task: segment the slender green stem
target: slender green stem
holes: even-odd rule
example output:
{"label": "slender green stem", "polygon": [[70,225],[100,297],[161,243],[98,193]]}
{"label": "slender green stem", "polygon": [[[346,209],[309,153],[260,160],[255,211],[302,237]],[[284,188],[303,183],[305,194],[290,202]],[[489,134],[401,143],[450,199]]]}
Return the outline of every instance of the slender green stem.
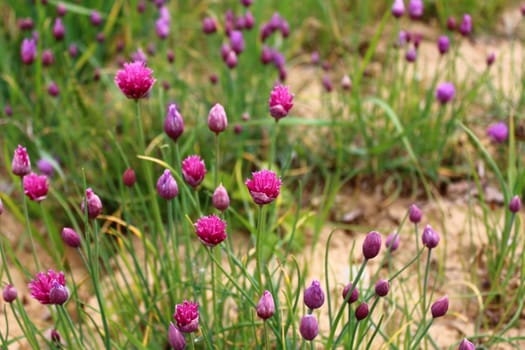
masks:
{"label": "slender green stem", "polygon": [[30,223],[28,211],[28,207],[27,198],[24,193],[23,177],[20,177],[21,188],[23,196],[23,207],[26,226],[28,236],[30,241],[33,259],[35,264],[36,271],[40,271],[41,269],[40,263],[36,253],[36,248],[34,242]]}
{"label": "slender green stem", "polygon": [[220,148],[219,135],[220,134],[216,133],[215,138],[215,160],[214,179],[214,188],[217,188],[218,184],[218,178],[220,159]]}
{"label": "slender green stem", "polygon": [[190,333],[190,349],[193,350],[195,349],[195,338],[194,333]]}
{"label": "slender green stem", "polygon": [[275,152],[277,139],[278,127],[278,123],[277,119],[274,125],[275,126],[271,129],[270,146],[270,151],[268,161],[269,165],[268,166],[270,171],[272,167],[275,160]]}
{"label": "slender green stem", "polygon": [[265,349],[268,350],[270,349],[269,338],[266,322],[266,319],[263,323],[263,328],[265,343]]}
{"label": "slender green stem", "polygon": [[428,276],[430,267],[430,262],[432,249],[428,249],[427,259],[426,263],[424,279],[424,283],[423,287],[422,296],[423,300],[422,305],[422,317],[424,317],[425,316],[427,307],[426,302],[426,296],[428,280]]}
{"label": "slender green stem", "polygon": [[256,275],[259,285],[260,293],[262,294],[264,290],[262,279],[263,249],[263,240],[264,228],[263,228],[265,220],[266,213],[265,206],[261,205],[259,207],[259,212],[257,232],[256,239]]}
{"label": "slender green stem", "polygon": [[[213,322],[210,329],[218,329],[217,322],[221,320],[223,318],[219,314],[217,300],[217,281],[215,269],[215,264],[212,260],[211,263],[211,273],[212,295],[212,302],[213,318]],[[214,251],[212,247],[207,247],[206,250],[207,250],[209,255],[213,255]]]}
{"label": "slender green stem", "polygon": [[427,333],[429,329],[433,322],[433,318],[432,318],[422,331],[419,333],[415,339],[413,345],[409,348],[412,349],[417,350],[419,344],[423,338]]}
{"label": "slender green stem", "polygon": [[57,308],[59,319],[65,321],[70,330],[70,332],[66,331],[67,338],[69,339],[71,334],[69,333],[72,333],[77,344],[78,344],[79,348],[80,348],[84,347],[78,336],[77,331],[74,324],[69,315],[64,305],[57,305]]}

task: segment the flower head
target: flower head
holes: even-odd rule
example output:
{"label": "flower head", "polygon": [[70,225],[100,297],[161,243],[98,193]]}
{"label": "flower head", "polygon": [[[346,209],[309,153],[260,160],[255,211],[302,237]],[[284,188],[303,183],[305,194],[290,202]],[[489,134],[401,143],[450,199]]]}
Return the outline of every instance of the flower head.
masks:
{"label": "flower head", "polygon": [[36,276],[29,284],[29,288],[31,292],[31,296],[38,300],[42,304],[55,304],[60,305],[67,301],[69,294],[65,281],[64,273],[62,272],[57,273],[50,268],[47,273],[40,272]]}
{"label": "flower head", "polygon": [[215,208],[221,211],[222,211],[226,210],[229,206],[230,202],[230,199],[227,191],[225,187],[221,184],[215,189],[215,190],[212,197],[212,203]]}
{"label": "flower head", "polygon": [[20,176],[25,176],[31,172],[31,163],[26,148],[19,145],[15,151],[12,161],[12,171],[15,175]]}
{"label": "flower head", "polygon": [[273,171],[267,170],[262,170],[257,172],[252,173],[252,179],[247,179],[245,183],[255,203],[259,205],[263,205],[271,203],[272,201],[276,199],[280,192],[281,180]]}
{"label": "flower head", "polygon": [[365,302],[364,302],[359,305],[358,306],[355,311],[355,315],[357,320],[360,321],[364,319],[368,316],[369,312],[369,307],[367,303]]}
{"label": "flower head", "polygon": [[325,297],[324,293],[318,280],[313,280],[310,286],[305,289],[304,296],[304,302],[307,307],[312,310],[319,308],[323,305]]}
{"label": "flower head", "polygon": [[424,8],[423,1],[421,0],[410,0],[408,6],[408,10],[409,14],[412,19],[418,19],[422,17]]}
{"label": "flower head", "polygon": [[272,117],[276,119],[276,121],[284,117],[286,117],[293,106],[293,102],[294,94],[290,93],[288,86],[279,85],[275,85],[270,95],[269,104],[270,113]]}
{"label": "flower head", "polygon": [[48,84],[48,88],[47,90],[50,96],[55,97],[56,97],[60,94],[60,90],[58,85],[53,81],[52,81]]}
{"label": "flower head", "polygon": [[156,80],[152,76],[152,70],[146,67],[144,62],[140,62],[136,62],[128,63],[124,63],[124,68],[118,71],[115,77],[115,82],[122,92],[127,98],[137,100],[146,96],[152,87]]}
{"label": "flower head", "polygon": [[385,241],[385,247],[389,250],[387,251],[393,252],[398,249],[400,240],[399,234],[396,232],[394,232],[387,237]]}
{"label": "flower head", "polygon": [[38,175],[34,173],[31,173],[23,177],[23,181],[24,193],[28,196],[30,200],[39,202],[46,198],[48,191],[49,186],[46,175]]}
{"label": "flower head", "polygon": [[378,296],[383,297],[387,295],[389,291],[390,287],[388,280],[380,280],[376,283],[375,288],[375,292]]}
{"label": "flower head", "polygon": [[227,116],[224,108],[221,104],[217,103],[210,109],[208,116],[208,126],[210,130],[218,134],[226,129],[228,124]]}
{"label": "flower head", "polygon": [[61,232],[61,236],[65,244],[73,248],[77,248],[81,246],[81,241],[80,237],[77,232],[73,230],[74,229],[68,227],[64,227]]}
{"label": "flower head", "polygon": [[394,0],[394,2],[391,9],[392,13],[393,16],[397,18],[402,17],[405,12],[405,7],[404,0]]}
{"label": "flower head", "polygon": [[28,65],[33,63],[36,57],[37,53],[36,40],[34,39],[24,39],[22,43],[21,48],[20,55],[21,53],[21,59],[23,63]]}
{"label": "flower head", "polygon": [[438,42],[437,44],[440,54],[444,54],[448,52],[450,45],[450,41],[448,37],[449,36],[443,35],[438,38]]}
{"label": "flower head", "polygon": [[521,208],[521,200],[519,196],[518,195],[514,195],[516,196],[513,196],[508,205],[509,209],[512,213],[518,213]]}
{"label": "flower head", "polygon": [[177,304],[175,308],[175,312],[172,317],[176,320],[177,326],[181,332],[186,333],[190,333],[195,332],[198,328],[199,323],[199,319],[198,304],[190,301],[184,300],[182,304]]}
{"label": "flower head", "polygon": [[81,209],[84,213],[85,209],[85,205],[84,204],[87,199],[87,213],[89,218],[93,219],[100,215],[102,211],[102,203],[98,195],[95,194],[91,188],[87,188],[85,194],[86,192],[86,195],[81,204]]}
{"label": "flower head", "polygon": [[412,204],[409,209],[409,219],[412,223],[416,224],[420,222],[422,217],[422,212],[418,206],[414,204]]}
{"label": "flower head", "polygon": [[459,346],[458,350],[474,350],[476,349],[474,344],[467,339],[465,337],[461,342]]}
{"label": "flower head", "polygon": [[210,247],[213,247],[219,244],[227,238],[226,227],[226,222],[221,219],[215,215],[201,217],[195,224],[196,233],[202,243]]}
{"label": "flower head", "polygon": [[275,305],[273,297],[271,293],[267,290],[265,290],[258,303],[256,309],[257,314],[261,319],[265,320],[273,316],[275,312]]}
{"label": "flower head", "polygon": [[102,17],[98,11],[95,10],[91,12],[90,19],[91,23],[95,26],[99,26],[102,22]]}
{"label": "flower head", "polygon": [[178,195],[178,186],[176,181],[169,170],[167,168],[159,178],[156,185],[157,191],[160,196],[166,200],[170,200],[174,198]]}
{"label": "flower head", "polygon": [[8,303],[12,303],[17,298],[18,294],[16,289],[13,285],[9,284],[3,289],[3,291],[2,295],[5,302]]}
{"label": "flower head", "polygon": [[469,14],[465,14],[463,17],[463,19],[459,26],[459,30],[462,35],[464,36],[468,36],[472,31],[472,19],[470,15]]}
{"label": "flower head", "polygon": [[434,231],[430,225],[427,225],[424,229],[422,235],[422,241],[423,245],[430,249],[431,249],[435,248],[438,244],[440,240],[440,237],[438,233]]}
{"label": "flower head", "polygon": [[175,350],[184,350],[186,347],[186,341],[184,336],[178,328],[171,322],[170,323],[168,330],[168,341],[171,347]]}
{"label": "flower head", "polygon": [[135,184],[136,180],[136,176],[135,172],[133,168],[127,168],[123,174],[122,179],[124,185],[128,187],[132,187]]}
{"label": "flower head", "polygon": [[182,161],[182,172],[184,180],[186,183],[194,188],[198,187],[203,180],[206,173],[206,169],[204,161],[197,155],[191,155]]}
{"label": "flower head", "polygon": [[406,51],[405,58],[407,62],[412,63],[416,61],[417,57],[417,51],[415,48],[411,47]]}
{"label": "flower head", "polygon": [[352,292],[349,298],[348,299],[348,303],[351,304],[357,300],[359,296],[359,293],[357,287],[353,288],[353,287],[352,283],[348,283],[345,287],[342,294],[344,300],[345,299],[346,300],[348,294],[352,289]]}
{"label": "flower head", "polygon": [[378,232],[374,231],[370,231],[372,232],[368,233],[363,243],[362,247],[362,251],[365,258],[366,260],[375,258],[378,254],[380,250],[382,241],[381,236]]}
{"label": "flower head", "polygon": [[57,41],[59,41],[63,39],[65,34],[65,29],[61,19],[59,18],[58,17],[55,21],[52,31],[52,33],[54,37]]}
{"label": "flower head", "polygon": [[312,341],[318,334],[318,322],[315,316],[311,314],[310,314],[303,316],[301,320],[299,330],[301,335],[305,340]]}
{"label": "flower head", "polygon": [[433,318],[436,318],[444,316],[447,313],[449,305],[449,300],[447,295],[445,295],[445,296],[437,300],[432,304],[431,309],[431,313]]}
{"label": "flower head", "polygon": [[497,123],[490,125],[487,129],[487,134],[493,142],[497,143],[501,143],[505,142],[508,138],[508,129],[507,125],[503,122],[497,122]]}
{"label": "flower head", "polygon": [[205,34],[211,34],[217,31],[217,24],[215,19],[211,17],[207,17],[203,19],[202,24],[202,29]]}
{"label": "flower head", "polygon": [[184,130],[184,122],[180,113],[179,112],[176,104],[170,104],[164,122],[164,130],[167,135],[175,142],[182,134]]}
{"label": "flower head", "polygon": [[493,65],[495,61],[496,57],[496,54],[493,52],[492,52],[488,54],[486,59],[487,67],[489,67]]}
{"label": "flower head", "polygon": [[47,159],[43,158],[37,161],[37,166],[40,172],[45,175],[49,177],[50,177],[53,175],[54,171],[53,164]]}
{"label": "flower head", "polygon": [[245,45],[243,35],[241,31],[236,30],[231,32],[229,36],[231,49],[238,55],[244,51],[245,47]]}
{"label": "flower head", "polygon": [[455,88],[453,84],[449,82],[446,82],[442,83],[437,87],[435,95],[438,101],[443,105],[449,102],[454,98],[455,94]]}

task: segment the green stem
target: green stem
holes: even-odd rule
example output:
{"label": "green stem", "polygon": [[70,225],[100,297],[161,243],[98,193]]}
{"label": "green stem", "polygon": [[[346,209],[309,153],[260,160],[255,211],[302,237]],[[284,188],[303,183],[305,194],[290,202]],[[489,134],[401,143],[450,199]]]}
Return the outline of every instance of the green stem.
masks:
{"label": "green stem", "polygon": [[195,349],[195,338],[194,333],[190,333],[190,349],[193,350]]}
{"label": "green stem", "polygon": [[40,262],[39,261],[36,254],[36,250],[32,234],[31,228],[28,211],[27,197],[25,195],[24,190],[23,179],[24,178],[20,177],[21,189],[22,189],[23,203],[24,214],[27,232],[30,241],[33,259],[34,261],[36,270],[39,271],[41,270]]}
{"label": "green stem", "polygon": [[273,164],[275,159],[275,151],[277,138],[278,128],[278,122],[276,119],[275,126],[271,129],[270,144],[270,151],[269,158],[268,163],[269,161],[268,169],[271,170]]}
{"label": "green stem", "polygon": [[[211,273],[212,295],[212,302],[213,318],[213,322],[210,328],[210,329],[215,330],[217,330],[217,321],[221,320],[223,318],[219,314],[217,300],[217,282],[215,269],[215,265],[212,260],[211,265]],[[213,248],[207,246],[206,250],[207,250],[209,255],[213,255],[214,253]]]}
{"label": "green stem", "polygon": [[[59,317],[59,319],[64,321],[68,325],[70,329],[73,334],[75,340],[79,347],[80,348],[84,347],[78,336],[75,326],[72,321],[64,305],[57,305],[57,309]],[[68,340],[70,337],[70,332],[66,332]]]}
{"label": "green stem", "polygon": [[220,148],[219,135],[220,134],[216,133],[215,140],[215,160],[214,179],[214,188],[217,188],[218,184],[218,178],[220,159]]}
{"label": "green stem", "polygon": [[426,305],[426,296],[428,280],[428,275],[430,266],[430,262],[432,249],[428,249],[427,259],[426,264],[424,279],[424,284],[422,294],[423,301],[422,306],[422,317],[424,317],[426,313],[427,306]]}
{"label": "green stem", "polygon": [[265,206],[261,205],[259,207],[259,212],[257,232],[256,239],[256,275],[259,285],[260,293],[262,294],[264,290],[262,281],[263,247],[263,237],[264,231],[263,227],[265,219],[266,209],[265,211]]}
{"label": "green stem", "polygon": [[429,329],[433,322],[433,318],[432,318],[422,331],[423,332],[419,333],[414,342],[413,346],[410,346],[410,350],[411,349],[417,350],[419,344],[423,338],[427,333]]}
{"label": "green stem", "polygon": [[263,323],[263,327],[265,343],[265,349],[268,350],[270,349],[269,340],[268,332],[266,323],[266,319]]}

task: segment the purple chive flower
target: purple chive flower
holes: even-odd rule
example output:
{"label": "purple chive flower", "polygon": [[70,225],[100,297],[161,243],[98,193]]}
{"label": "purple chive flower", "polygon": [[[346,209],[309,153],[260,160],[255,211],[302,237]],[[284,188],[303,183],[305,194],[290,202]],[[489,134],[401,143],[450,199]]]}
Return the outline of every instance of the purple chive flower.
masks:
{"label": "purple chive flower", "polygon": [[420,18],[423,16],[423,12],[424,8],[422,0],[410,0],[408,6],[408,12],[411,18],[415,20]]}
{"label": "purple chive flower", "polygon": [[208,126],[210,130],[214,132],[218,135],[219,133],[223,131],[227,128],[228,122],[227,116],[224,107],[220,103],[216,103],[210,110],[208,116]]}
{"label": "purple chive flower", "polygon": [[41,57],[43,66],[47,66],[45,67],[52,65],[55,61],[54,55],[51,49],[45,49],[47,50],[43,50]]}
{"label": "purple chive flower", "polygon": [[275,311],[275,306],[273,297],[271,293],[267,290],[265,290],[258,303],[256,309],[257,314],[261,319],[266,320],[274,315]]}
{"label": "purple chive flower", "polygon": [[[237,30],[243,30],[245,27],[245,20],[244,16],[239,16],[235,18],[235,23],[234,28]],[[230,33],[231,35],[231,32]]]}
{"label": "purple chive flower", "polygon": [[168,330],[168,341],[171,347],[175,350],[184,350],[186,347],[186,341],[184,336],[180,330],[171,322],[170,323]]}
{"label": "purple chive flower", "polygon": [[280,24],[279,29],[283,38],[287,38],[289,36],[290,32],[290,30],[289,25],[287,21],[283,19]]}
{"label": "purple chive flower", "polygon": [[219,79],[218,78],[217,74],[210,74],[209,76],[209,80],[212,85],[216,85],[217,84]]}
{"label": "purple chive flower", "polygon": [[201,217],[195,224],[196,233],[202,243],[210,247],[214,247],[222,242],[227,238],[226,227],[226,222],[221,219],[215,215],[211,214],[213,215]]}
{"label": "purple chive flower", "polygon": [[54,37],[57,41],[59,41],[63,39],[65,35],[65,29],[63,24],[61,18],[57,18],[55,21],[52,31],[52,33]]}
{"label": "purple chive flower", "polygon": [[459,32],[464,36],[468,36],[472,31],[472,20],[470,15],[469,14],[465,14],[463,17],[463,19],[459,26]]}
{"label": "purple chive flower", "polygon": [[252,173],[252,179],[247,179],[245,183],[255,203],[259,205],[263,205],[268,204],[274,201],[280,193],[281,179],[273,171],[267,170],[260,170],[260,171]]}
{"label": "purple chive flower", "polygon": [[255,23],[255,19],[251,12],[249,11],[248,10],[245,14],[244,19],[244,25],[245,29],[249,30],[252,29]]}
{"label": "purple chive flower", "polygon": [[284,117],[286,117],[293,106],[293,102],[294,94],[290,93],[288,86],[279,85],[275,85],[270,95],[269,102],[269,108],[271,116],[276,119],[276,121]]}
{"label": "purple chive flower", "polygon": [[398,233],[396,232],[394,232],[387,237],[385,243],[385,247],[386,247],[388,251],[393,252],[397,250],[399,246],[400,238]]}
{"label": "purple chive flower", "polygon": [[24,176],[23,179],[24,194],[29,197],[30,200],[39,202],[46,198],[48,191],[49,186],[46,175],[38,175],[34,173],[29,174]]}
{"label": "purple chive flower", "polygon": [[486,60],[487,67],[489,67],[493,65],[495,61],[496,57],[495,53],[493,52],[492,52],[488,54]]}
{"label": "purple chive flower", "polygon": [[205,34],[211,34],[217,31],[217,23],[215,19],[211,17],[207,17],[203,19],[202,24],[202,29]]}
{"label": "purple chive flower", "polygon": [[137,4],[137,12],[142,14],[143,13],[145,12],[146,8],[146,3],[144,1],[140,0]]}
{"label": "purple chive flower", "polygon": [[431,313],[433,318],[436,318],[444,316],[447,313],[449,305],[449,300],[447,295],[445,295],[445,296],[437,300],[432,304],[431,309]]}
{"label": "purple chive flower", "polygon": [[374,231],[370,231],[372,232],[368,233],[363,243],[362,247],[362,251],[364,256],[367,260],[375,258],[378,254],[380,250],[382,241],[381,236],[378,232]]}
{"label": "purple chive flower", "polygon": [[170,104],[168,107],[168,111],[165,118],[164,123],[164,131],[175,143],[182,134],[184,130],[184,122],[182,117],[177,108],[177,104]]}
{"label": "purple chive flower", "polygon": [[[84,212],[86,208],[87,209],[87,213],[89,218],[93,219],[95,218],[102,213],[102,203],[98,195],[97,196],[91,188],[87,188],[85,194],[86,192],[86,197],[82,200],[81,204],[81,208],[82,212]],[[87,208],[85,206],[85,202],[87,199]]]}
{"label": "purple chive flower", "polygon": [[41,159],[37,161],[37,166],[40,172],[48,177],[52,177],[54,172],[54,169],[52,163],[46,159]]}
{"label": "purple chive flower", "polygon": [[422,241],[423,245],[430,249],[436,248],[440,240],[440,237],[438,233],[434,231],[430,225],[426,225],[423,231],[422,236]]}
{"label": "purple chive flower", "polygon": [[12,161],[12,171],[14,175],[21,176],[25,176],[31,172],[31,164],[29,156],[25,147],[18,145],[17,149],[15,150],[14,155]]}
{"label": "purple chive flower", "polygon": [[447,18],[447,29],[450,31],[454,31],[456,28],[456,19],[453,17],[451,16]]}
{"label": "purple chive flower", "polygon": [[228,208],[230,203],[230,199],[227,191],[225,187],[221,184],[215,189],[215,190],[212,197],[212,203],[214,207],[222,212]]}
{"label": "purple chive flower", "polygon": [[235,68],[238,63],[238,61],[237,54],[235,53],[236,52],[232,50],[230,51],[229,51],[225,59],[225,62],[227,66],[231,69]]}
{"label": "purple chive flower", "polygon": [[367,303],[365,302],[364,302],[359,305],[358,306],[355,311],[355,315],[357,320],[360,321],[364,319],[368,316],[369,312],[369,307]]}
{"label": "purple chive flower", "polygon": [[71,58],[75,58],[78,54],[78,48],[75,43],[71,44],[70,45],[68,51]]}
{"label": "purple chive flower", "polygon": [[182,304],[177,304],[175,310],[173,317],[176,321],[178,329],[184,333],[191,333],[197,331],[199,323],[199,319],[198,304],[190,301],[184,300]]}
{"label": "purple chive flower", "polygon": [[404,47],[410,40],[410,35],[408,32],[404,31],[400,31],[398,35],[398,47]]}
{"label": "purple chive flower", "polygon": [[345,299],[346,300],[348,294],[352,289],[352,292],[348,300],[348,304],[351,304],[358,300],[359,294],[358,289],[353,287],[352,283],[348,283],[343,290],[342,295],[344,300]]}
{"label": "purple chive flower", "polygon": [[261,26],[260,31],[260,38],[262,42],[264,42],[269,38],[273,31],[273,29],[267,24],[265,24]]}
{"label": "purple chive flower", "polygon": [[23,31],[29,31],[33,29],[34,27],[34,23],[32,19],[30,18],[22,18],[17,21],[18,28]]}
{"label": "purple chive flower", "polygon": [[455,88],[453,84],[449,82],[445,82],[438,85],[436,91],[435,96],[438,101],[443,105],[448,103],[449,102],[454,98],[455,94]]}
{"label": "purple chive flower", "polygon": [[303,316],[301,320],[299,330],[301,335],[305,340],[312,341],[318,334],[318,322],[315,316],[311,314],[310,314]]}
{"label": "purple chive flower", "polygon": [[173,50],[171,48],[169,51],[168,49],[166,56],[167,54],[167,59],[169,63],[173,63],[175,59],[175,54]]}
{"label": "purple chive flower", "polygon": [[243,35],[241,31],[239,31],[235,30],[230,33],[229,37],[230,41],[230,45],[233,51],[237,54],[239,54],[243,52],[245,48],[245,45]]}
{"label": "purple chive flower", "polygon": [[304,302],[307,307],[312,310],[319,308],[323,305],[325,297],[324,293],[318,280],[313,280],[310,286],[305,289],[304,294]]}
{"label": "purple chive flower", "polygon": [[65,244],[73,248],[79,248],[81,244],[81,240],[79,234],[71,228],[67,227],[64,227],[61,232],[61,237]]}
{"label": "purple chive flower", "polygon": [[91,23],[95,26],[100,26],[102,22],[102,17],[98,11],[95,10],[91,12],[90,19]]}
{"label": "purple chive flower", "polygon": [[325,91],[329,93],[333,91],[333,85],[329,75],[328,74],[324,74],[322,78],[322,84],[325,90]]}
{"label": "purple chive flower", "polygon": [[341,80],[341,85],[342,89],[346,91],[350,91],[352,87],[352,82],[349,76],[348,75],[344,75]]}
{"label": "purple chive flower", "polygon": [[450,44],[450,41],[448,37],[449,36],[443,35],[438,38],[438,44],[437,42],[439,52],[443,55],[444,54],[448,52]]}
{"label": "purple chive flower", "polygon": [[283,54],[275,50],[273,50],[272,55],[272,60],[275,67],[279,69],[285,67],[285,58]]}
{"label": "purple chive flower", "polygon": [[499,122],[489,126],[487,129],[487,134],[493,142],[498,143],[504,143],[508,138],[508,128],[505,123],[501,122]]}
{"label": "purple chive flower", "polygon": [[124,69],[119,70],[116,75],[114,80],[118,87],[127,98],[137,100],[146,96],[152,87],[156,80],[152,76],[152,70],[146,67],[143,62],[134,62],[130,63],[124,63]]}
{"label": "purple chive flower", "polygon": [[204,161],[197,155],[192,155],[185,158],[182,162],[182,172],[184,180],[187,184],[194,188],[197,188],[203,180],[206,173],[206,169]]}
{"label": "purple chive flower", "polygon": [[458,350],[474,350],[476,349],[474,344],[467,339],[465,337],[461,342],[458,348]]}
{"label": "purple chive flower", "polygon": [[128,187],[133,187],[136,181],[136,175],[134,169],[130,168],[127,168],[123,174],[122,179],[124,185]]}
{"label": "purple chive flower", "polygon": [[49,95],[53,97],[57,97],[60,93],[60,90],[57,84],[53,81],[51,81],[48,85],[47,92],[48,90]]}
{"label": "purple chive flower", "polygon": [[105,40],[105,36],[103,32],[98,32],[100,33],[97,33],[96,37],[96,41],[99,43],[103,43]]}
{"label": "purple chive flower", "polygon": [[155,26],[157,35],[160,39],[164,39],[168,37],[169,33],[169,30],[170,22],[163,19],[164,18],[160,18],[156,21]]}
{"label": "purple chive flower", "polygon": [[8,104],[7,103],[4,107],[4,114],[5,112],[6,116],[11,117],[13,115],[13,111],[12,107]]}
{"label": "purple chive flower", "polygon": [[397,18],[398,18],[403,16],[405,12],[405,7],[404,0],[394,0],[394,2],[391,9],[392,15]]}
{"label": "purple chive flower", "polygon": [[241,0],[241,4],[246,7],[248,7],[252,5],[253,1],[254,0]]}
{"label": "purple chive flower", "polygon": [[40,303],[45,305],[50,304],[61,305],[65,303],[69,296],[69,292],[66,286],[64,274],[63,272],[56,273],[53,269],[49,269],[47,273],[40,272],[36,276],[29,284],[29,288],[31,292],[31,296],[40,302]]}
{"label": "purple chive flower", "polygon": [[314,66],[315,65],[319,64],[320,60],[320,55],[318,51],[315,51],[311,53],[311,62]]}
{"label": "purple chive flower", "polygon": [[33,63],[36,57],[37,53],[36,40],[34,39],[24,39],[22,43],[21,48],[20,55],[21,53],[21,59],[24,64],[29,65]]}
{"label": "purple chive flower", "polygon": [[[137,51],[136,51],[131,54],[131,58],[133,62],[141,62],[145,65],[147,62],[147,57],[145,53],[142,48],[138,48]],[[148,46],[148,50],[150,50],[151,48],[154,52],[154,48],[152,49],[152,47]]]}
{"label": "purple chive flower", "polygon": [[383,297],[387,295],[389,292],[390,286],[388,280],[380,280],[376,283],[375,288],[375,292],[379,297]]}
{"label": "purple chive flower", "polygon": [[264,45],[261,52],[261,58],[260,56],[261,61],[263,64],[267,64],[273,61],[274,54],[274,50],[265,45]]}
{"label": "purple chive flower", "polygon": [[160,196],[166,200],[170,200],[174,198],[178,195],[178,186],[176,181],[169,170],[167,168],[159,178],[156,185],[157,191]]}
{"label": "purple chive flower", "polygon": [[51,341],[60,346],[57,347],[61,348],[62,346],[60,345],[62,340],[61,339],[60,333],[55,329],[52,329],[50,333],[50,337]]}
{"label": "purple chive flower", "polygon": [[414,204],[413,203],[410,207],[409,212],[409,219],[412,223],[416,224],[420,222],[422,217],[422,211]]}
{"label": "purple chive flower", "polygon": [[417,51],[415,48],[411,47],[406,51],[405,58],[407,62],[412,63],[416,61],[417,57]]}
{"label": "purple chive flower", "polygon": [[513,196],[509,203],[509,210],[513,213],[518,213],[521,208],[521,200],[519,196],[518,195],[514,195],[516,196]]}
{"label": "purple chive flower", "polygon": [[17,298],[18,294],[16,289],[13,285],[9,284],[8,283],[4,289],[3,288],[3,293],[2,293],[4,301],[7,303],[12,303]]}

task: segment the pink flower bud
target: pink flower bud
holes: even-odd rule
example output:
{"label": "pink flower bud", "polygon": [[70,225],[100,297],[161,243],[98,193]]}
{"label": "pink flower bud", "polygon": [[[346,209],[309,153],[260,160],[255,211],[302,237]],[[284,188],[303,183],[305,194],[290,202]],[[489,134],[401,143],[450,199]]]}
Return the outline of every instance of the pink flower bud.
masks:
{"label": "pink flower bud", "polygon": [[23,181],[24,193],[28,196],[30,200],[39,202],[46,198],[48,191],[49,186],[46,175],[38,175],[34,173],[31,173],[23,177]]}
{"label": "pink flower bud", "polygon": [[348,300],[348,303],[351,304],[358,300],[359,294],[357,287],[353,288],[353,287],[352,283],[348,283],[345,287],[342,294],[344,300],[345,299],[346,300],[348,294],[352,289],[352,292]]}
{"label": "pink flower bud", "polygon": [[265,290],[257,305],[256,309],[258,317],[259,317],[264,320],[265,320],[273,316],[275,312],[275,306],[273,297],[271,293],[267,290]]}
{"label": "pink flower bud", "polygon": [[166,200],[170,200],[174,198],[178,195],[178,186],[176,181],[169,170],[167,168],[159,178],[156,185],[157,191],[160,196]]}
{"label": "pink flower bud", "polygon": [[433,318],[436,318],[444,316],[447,313],[449,305],[449,300],[447,295],[445,295],[445,296],[437,300],[432,304],[431,309],[431,313]]}
{"label": "pink flower bud", "polygon": [[521,200],[519,196],[517,195],[516,195],[510,200],[509,205],[509,210],[513,213],[518,213],[521,207]]}
{"label": "pink flower bud", "polygon": [[133,187],[136,181],[136,176],[135,171],[131,168],[127,168],[123,174],[122,181],[123,179],[123,184],[128,187]]}
{"label": "pink flower bud", "polygon": [[194,188],[196,188],[200,185],[203,180],[206,173],[206,169],[204,161],[197,155],[189,156],[182,161],[182,172],[184,180],[187,184]]}
{"label": "pink flower bud", "polygon": [[318,334],[318,322],[315,316],[311,314],[310,314],[303,316],[301,320],[299,330],[301,335],[305,340],[312,341]]}
{"label": "pink flower bud", "polygon": [[467,339],[465,337],[461,342],[459,346],[458,350],[475,350],[476,348],[474,344]]}
{"label": "pink flower bud", "polygon": [[267,170],[262,170],[257,172],[252,173],[252,179],[247,179],[245,183],[255,203],[259,205],[263,205],[268,204],[272,202],[277,198],[280,193],[281,180],[273,171]]}
{"label": "pink flower bud", "polygon": [[217,103],[210,109],[208,116],[208,126],[210,130],[218,134],[226,129],[228,124],[227,116],[224,108],[221,104]]}
{"label": "pink flower bud", "polygon": [[[84,199],[82,200],[81,207],[82,212],[83,212],[87,209],[87,213],[89,218],[93,219],[95,218],[102,213],[102,203],[98,195],[95,194],[91,188],[87,188],[86,191],[86,195]],[[85,205],[86,199],[87,201],[87,207]]]}
{"label": "pink flower bud", "polygon": [[184,300],[183,304],[177,304],[173,316],[176,321],[179,330],[184,333],[191,333],[197,331],[199,323],[199,317],[198,304],[190,301]]}
{"label": "pink flower bud", "polygon": [[357,307],[355,311],[355,315],[357,320],[360,321],[364,319],[368,316],[369,312],[369,307],[367,303],[363,302]]}
{"label": "pink flower bud", "polygon": [[12,161],[12,171],[15,175],[20,176],[25,176],[31,172],[31,163],[26,149],[19,144],[16,150],[15,149],[14,155]]}
{"label": "pink flower bud", "polygon": [[227,238],[226,227],[226,222],[221,219],[215,215],[201,217],[195,224],[196,233],[202,243],[210,247],[213,247],[222,242]]}
{"label": "pink flower bud", "polygon": [[13,285],[9,284],[4,288],[2,295],[4,300],[7,303],[12,303],[17,298],[18,294],[16,289]]}
{"label": "pink flower bud", "polygon": [[386,280],[380,280],[376,283],[375,288],[375,292],[379,297],[383,297],[387,295],[389,292],[390,286],[388,281]]}
{"label": "pink flower bud", "polygon": [[362,251],[365,258],[366,260],[375,258],[378,254],[380,250],[382,241],[381,242],[381,237],[379,233],[375,231],[371,231],[366,237],[363,243],[362,247]]}
{"label": "pink flower bud", "polygon": [[312,310],[319,308],[323,305],[325,297],[324,293],[318,280],[313,280],[310,286],[305,289],[304,296],[304,302],[307,307]]}
{"label": "pink flower bud", "polygon": [[61,232],[61,236],[65,244],[73,248],[79,248],[81,244],[81,240],[79,235],[72,228],[66,227],[64,228],[63,228]]}
{"label": "pink flower bud", "polygon": [[175,350],[184,350],[186,347],[186,341],[184,336],[180,330],[171,322],[170,323],[168,330],[168,341],[171,347]]}
{"label": "pink flower bud", "polygon": [[422,235],[422,241],[423,245],[430,249],[436,248],[440,240],[440,237],[438,233],[434,231],[430,225],[427,225],[424,229]]}
{"label": "pink flower bud", "polygon": [[400,238],[398,233],[396,232],[394,232],[387,237],[385,243],[385,247],[389,250],[387,251],[393,252],[397,250],[399,246]]}
{"label": "pink flower bud", "polygon": [[221,211],[225,210],[229,207],[230,201],[228,193],[224,186],[221,183],[216,189],[213,194],[212,199],[212,203],[215,208]]}
{"label": "pink flower bud", "polygon": [[176,142],[177,140],[182,134],[184,130],[184,122],[182,117],[177,108],[176,104],[170,104],[164,122],[164,131],[172,140]]}
{"label": "pink flower bud", "polygon": [[269,108],[271,116],[276,119],[276,121],[284,117],[286,117],[293,106],[293,102],[294,94],[291,94],[287,86],[280,85],[276,85],[273,89],[270,95],[269,104]]}
{"label": "pink flower bud", "polygon": [[421,221],[422,215],[422,211],[414,204],[413,203],[410,207],[409,212],[409,220],[413,223],[418,223]]}

